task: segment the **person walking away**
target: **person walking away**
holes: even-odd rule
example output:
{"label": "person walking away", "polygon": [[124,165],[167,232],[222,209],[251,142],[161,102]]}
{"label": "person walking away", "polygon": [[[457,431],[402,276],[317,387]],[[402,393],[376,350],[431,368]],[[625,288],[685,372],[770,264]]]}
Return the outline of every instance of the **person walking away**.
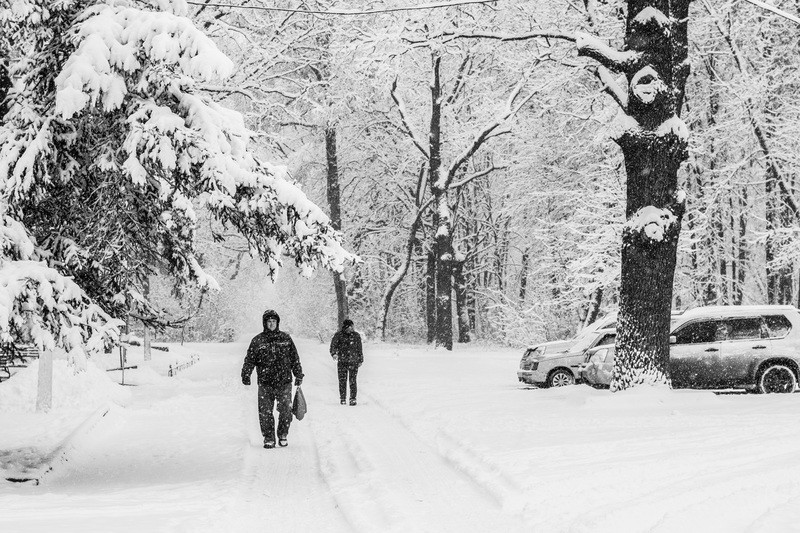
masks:
{"label": "person walking away", "polygon": [[342,329],[333,336],[330,347],[330,354],[337,363],[340,401],[341,405],[346,405],[346,396],[348,381],[350,389],[349,405],[357,405],[357,371],[363,362],[363,355],[361,337],[354,329],[353,320],[347,319],[343,321]]}
{"label": "person walking away", "polygon": [[256,368],[258,388],[258,403],[260,427],[264,440],[264,448],[275,448],[275,423],[273,411],[276,403],[279,416],[277,431],[278,443],[282,448],[288,445],[288,433],[292,417],[292,375],[295,379],[295,386],[300,386],[304,376],[296,347],[290,335],[280,330],[280,316],[273,310],[266,310],[262,317],[264,331],[252,339],[245,356],[241,374],[243,385],[250,385],[252,370]]}

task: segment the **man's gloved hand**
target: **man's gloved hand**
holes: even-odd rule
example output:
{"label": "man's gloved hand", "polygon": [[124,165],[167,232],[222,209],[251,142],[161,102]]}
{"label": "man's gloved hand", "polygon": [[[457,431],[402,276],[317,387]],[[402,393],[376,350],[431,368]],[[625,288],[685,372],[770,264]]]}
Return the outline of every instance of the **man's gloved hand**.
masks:
{"label": "man's gloved hand", "polygon": [[334,361],[338,361],[338,354],[334,353],[332,354],[331,355],[331,356]]}
{"label": "man's gloved hand", "polygon": [[295,386],[301,386],[302,382],[302,378],[296,378],[295,381]]}
{"label": "man's gloved hand", "polygon": [[251,382],[250,377],[242,377],[242,381],[243,385],[248,386],[252,383]]}

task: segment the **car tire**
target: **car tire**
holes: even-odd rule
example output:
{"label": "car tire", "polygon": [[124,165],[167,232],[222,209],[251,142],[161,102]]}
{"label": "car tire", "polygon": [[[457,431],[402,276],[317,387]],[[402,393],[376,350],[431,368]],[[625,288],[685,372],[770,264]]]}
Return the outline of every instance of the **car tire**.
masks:
{"label": "car tire", "polygon": [[549,375],[547,382],[548,387],[559,387],[571,385],[575,385],[575,378],[573,374],[568,370],[564,369],[557,369]]}
{"label": "car tire", "polygon": [[766,366],[759,372],[756,384],[756,391],[763,394],[768,393],[794,393],[798,388],[797,376],[791,368],[783,364],[773,363]]}

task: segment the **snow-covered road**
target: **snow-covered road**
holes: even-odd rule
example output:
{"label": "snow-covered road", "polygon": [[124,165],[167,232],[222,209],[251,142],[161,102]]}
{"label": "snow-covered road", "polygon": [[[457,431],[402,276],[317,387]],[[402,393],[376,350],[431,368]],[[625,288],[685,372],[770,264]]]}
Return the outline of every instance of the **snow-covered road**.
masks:
{"label": "snow-covered road", "polygon": [[[543,390],[516,383],[517,350],[471,346],[449,353],[424,347],[366,344],[366,361],[359,375],[359,406],[339,405],[334,364],[320,342],[299,340],[298,345],[306,375],[303,387],[310,408],[305,420],[293,422],[287,449],[263,450],[256,412],[256,387],[243,387],[238,379],[244,344],[175,345],[168,356],[155,354],[153,363],[128,374],[130,399],[115,408],[82,439],[40,486],[0,483],[0,532],[64,531],[69,532],[255,532],[482,532],[486,531],[603,532],[755,532],[800,531],[796,514],[800,493],[800,395],[718,395],[703,391],[670,391],[646,387],[616,394],[580,386]],[[0,410],[0,467],[28,453],[25,438],[37,424],[47,423],[51,441],[77,418],[69,409],[45,415]],[[164,376],[167,363],[191,352],[200,354],[200,362],[171,379]],[[9,391],[25,390],[16,377],[0,386],[0,404],[14,407]]]}

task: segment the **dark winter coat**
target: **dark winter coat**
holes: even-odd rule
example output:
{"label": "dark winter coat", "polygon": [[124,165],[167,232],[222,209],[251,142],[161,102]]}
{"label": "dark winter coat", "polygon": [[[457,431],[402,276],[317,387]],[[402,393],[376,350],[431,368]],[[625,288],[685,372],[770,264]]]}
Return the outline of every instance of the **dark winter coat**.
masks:
{"label": "dark winter coat", "polygon": [[331,342],[330,349],[331,356],[338,356],[337,362],[340,364],[357,364],[359,365],[363,363],[363,357],[362,344],[360,334],[352,330],[348,331],[342,329],[335,334]]}
{"label": "dark winter coat", "polygon": [[[292,374],[299,383],[304,376],[296,348],[290,335],[279,330],[280,318],[274,311],[266,311],[263,316],[263,323],[264,331],[254,337],[249,345],[242,370],[242,382],[249,385],[252,370],[256,368],[258,384],[273,387],[284,386],[292,381]],[[267,327],[267,320],[270,316],[276,318],[279,326],[273,331],[269,331]]]}

